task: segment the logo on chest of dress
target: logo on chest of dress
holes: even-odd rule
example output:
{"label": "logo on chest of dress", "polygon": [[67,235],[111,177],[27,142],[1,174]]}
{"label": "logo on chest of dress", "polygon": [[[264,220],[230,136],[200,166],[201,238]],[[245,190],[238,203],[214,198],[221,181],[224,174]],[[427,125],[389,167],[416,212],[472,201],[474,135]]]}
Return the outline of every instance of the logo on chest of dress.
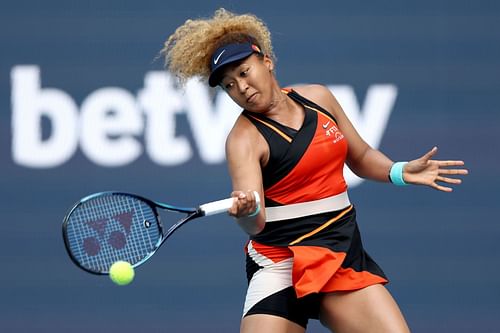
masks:
{"label": "logo on chest of dress", "polygon": [[344,138],[344,136],[340,131],[338,127],[334,124],[332,124],[329,128],[330,121],[327,121],[326,123],[322,125],[323,129],[325,129],[325,135],[330,138],[331,138],[333,143],[335,144]]}

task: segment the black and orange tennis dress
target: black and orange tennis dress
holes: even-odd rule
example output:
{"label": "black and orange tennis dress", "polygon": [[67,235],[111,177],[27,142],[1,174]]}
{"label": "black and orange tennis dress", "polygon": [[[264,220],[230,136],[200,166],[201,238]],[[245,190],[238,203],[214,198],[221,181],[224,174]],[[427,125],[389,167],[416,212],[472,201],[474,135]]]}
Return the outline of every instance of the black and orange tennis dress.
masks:
{"label": "black and orange tennis dress", "polygon": [[339,129],[335,119],[328,111],[292,90],[283,90],[291,99],[303,106],[305,113],[303,125],[299,130],[294,130],[260,114],[243,111],[244,115],[254,124],[269,145],[270,155],[268,163],[262,170],[266,211],[266,224],[264,230],[250,239],[246,247],[248,288],[243,315],[268,314],[280,316],[306,327],[309,318],[318,318],[320,293],[355,290],[371,285],[388,282],[383,272],[364,250],[357,225],[355,209],[349,201],[346,183],[343,176],[343,169],[348,147],[346,139]]}

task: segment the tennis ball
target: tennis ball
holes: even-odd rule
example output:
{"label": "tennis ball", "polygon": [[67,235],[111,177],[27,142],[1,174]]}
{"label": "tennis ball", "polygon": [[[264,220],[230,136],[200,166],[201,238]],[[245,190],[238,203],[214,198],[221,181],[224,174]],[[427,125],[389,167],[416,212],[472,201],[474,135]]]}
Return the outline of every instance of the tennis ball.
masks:
{"label": "tennis ball", "polygon": [[118,261],[113,263],[109,271],[109,275],[111,280],[118,285],[122,286],[131,283],[134,278],[135,274],[134,269],[131,264],[125,261]]}

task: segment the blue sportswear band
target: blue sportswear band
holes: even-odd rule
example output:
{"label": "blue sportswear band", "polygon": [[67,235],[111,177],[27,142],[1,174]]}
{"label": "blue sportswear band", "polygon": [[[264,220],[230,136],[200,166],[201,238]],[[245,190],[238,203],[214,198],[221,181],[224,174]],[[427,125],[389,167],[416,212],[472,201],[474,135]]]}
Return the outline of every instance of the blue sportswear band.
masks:
{"label": "blue sportswear band", "polygon": [[397,162],[392,165],[392,166],[390,170],[389,177],[390,181],[395,185],[400,186],[409,185],[404,181],[403,176],[403,170],[404,166],[409,162]]}
{"label": "blue sportswear band", "polygon": [[258,204],[256,210],[252,213],[246,216],[249,217],[253,217],[259,214],[260,210],[260,204]]}

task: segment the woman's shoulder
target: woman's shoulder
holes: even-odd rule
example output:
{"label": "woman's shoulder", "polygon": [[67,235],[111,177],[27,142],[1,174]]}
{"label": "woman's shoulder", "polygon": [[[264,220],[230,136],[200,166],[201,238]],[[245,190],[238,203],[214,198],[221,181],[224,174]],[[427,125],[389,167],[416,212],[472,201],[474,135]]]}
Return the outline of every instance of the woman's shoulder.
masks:
{"label": "woman's shoulder", "polygon": [[292,86],[292,89],[301,95],[309,99],[318,103],[328,100],[332,95],[331,91],[326,86],[319,84],[309,84],[305,85]]}
{"label": "woman's shoulder", "polygon": [[257,133],[256,129],[242,112],[238,117],[229,133],[228,134],[226,140],[226,146],[234,146],[234,145],[238,146],[251,144],[252,141],[254,141],[258,133]]}
{"label": "woman's shoulder", "polygon": [[268,146],[263,136],[259,132],[255,126],[251,123],[249,119],[242,114],[240,114],[231,130],[227,136],[225,145],[226,157],[229,162],[239,159],[242,160],[250,156],[254,156],[261,161],[268,152]]}

